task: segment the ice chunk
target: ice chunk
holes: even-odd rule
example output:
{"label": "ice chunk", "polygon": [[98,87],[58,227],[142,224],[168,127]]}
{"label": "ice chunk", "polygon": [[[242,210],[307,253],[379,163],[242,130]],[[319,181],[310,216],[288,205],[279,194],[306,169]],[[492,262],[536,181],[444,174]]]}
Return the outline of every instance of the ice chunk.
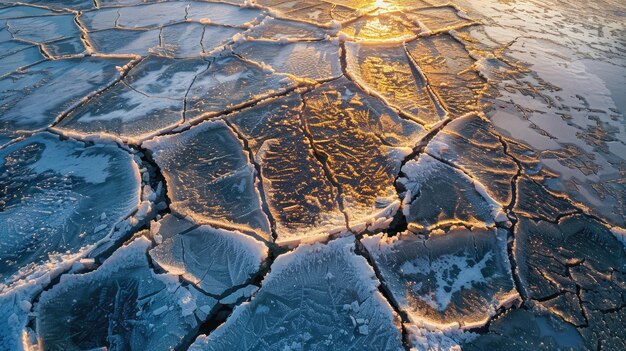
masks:
{"label": "ice chunk", "polygon": [[6,21],[6,28],[12,35],[14,39],[21,40],[33,43],[43,43],[61,39],[76,38],[80,37],[81,33],[74,21],[74,15],[62,15],[58,16],[46,16],[11,19]]}
{"label": "ice chunk", "polygon": [[425,150],[428,154],[453,164],[457,167],[462,169],[473,178],[485,185],[488,193],[503,206],[510,204],[513,199],[512,195],[514,183],[518,168],[514,159],[506,154],[505,143],[488,121],[475,114],[468,114],[451,122],[436,135],[428,144]]}
{"label": "ice chunk", "polygon": [[623,307],[623,293],[626,288],[626,248],[604,225],[585,215],[573,215],[561,218],[555,223],[540,220],[536,221],[522,217],[516,227],[515,256],[521,282],[525,288],[528,299],[558,316],[563,320],[577,327],[588,348],[600,346],[607,349],[620,349],[626,347],[623,335],[626,318],[626,311]]}
{"label": "ice chunk", "polygon": [[355,255],[353,237],[334,240],[327,244],[304,245],[289,253],[279,256],[272,266],[272,270],[264,280],[261,288],[250,301],[237,307],[226,323],[207,336],[200,336],[189,350],[220,350],[268,348],[274,350],[282,350],[290,347],[298,349],[323,350],[333,349],[340,350],[353,348],[360,350],[401,350],[402,346],[399,319],[377,288],[378,284],[374,272],[365,259]]}
{"label": "ice chunk", "polygon": [[283,75],[274,74],[257,65],[240,59],[235,56],[227,56],[225,57],[217,58],[211,64],[208,70],[199,75],[190,89],[187,101],[186,117],[190,120],[198,119],[202,117],[215,115],[276,95],[284,93],[296,86],[295,82]]}
{"label": "ice chunk", "polygon": [[308,41],[319,40],[323,40],[327,36],[332,34],[337,31],[307,23],[266,17],[261,23],[251,28],[243,34],[247,37],[257,39],[266,39],[282,41],[295,41],[304,40]]}
{"label": "ice chunk", "polygon": [[349,42],[345,44],[346,48],[348,74],[361,86],[384,99],[388,104],[397,108],[423,124],[434,124],[439,122],[445,112],[436,97],[429,88],[426,80],[416,66],[411,63],[403,45],[399,44],[359,44]]}
{"label": "ice chunk", "polygon": [[429,85],[440,98],[445,109],[453,116],[459,116],[478,109],[480,94],[486,87],[486,83],[473,68],[475,61],[466,50],[462,44],[449,35],[438,35],[419,39],[406,44],[408,53],[426,77]]}
{"label": "ice chunk", "polygon": [[18,293],[5,293],[0,295],[0,349],[4,350],[19,351],[24,351],[23,339],[26,334],[26,327],[29,320],[28,315],[30,308],[26,309],[19,308],[20,301],[28,302],[24,300],[20,300],[25,297]]}
{"label": "ice chunk", "polygon": [[[180,230],[171,233],[164,233],[163,242],[150,251],[151,258],[161,267],[171,274],[178,274],[195,285],[203,291],[214,296],[219,296],[236,287],[247,283],[259,270],[261,265],[268,255],[268,249],[264,244],[250,237],[237,232],[216,229],[208,226],[202,226],[186,229],[187,225],[182,225]],[[176,221],[173,215],[168,215],[160,223]],[[166,228],[172,224],[165,223]]]}
{"label": "ice chunk", "polygon": [[319,80],[327,80],[335,78],[342,74],[340,65],[339,54],[339,43],[334,40],[329,40],[306,42],[281,42],[262,40],[250,40],[242,43],[234,47],[233,51],[237,55],[253,61],[267,65],[279,73],[284,73],[304,78]]}
{"label": "ice chunk", "polygon": [[42,293],[36,308],[36,327],[39,343],[45,349],[95,349],[138,350],[142,349],[159,350],[170,350],[185,344],[199,330],[198,315],[212,308],[218,302],[214,299],[204,295],[192,288],[181,285],[174,276],[154,273],[150,267],[147,257],[150,241],[144,238],[138,238],[125,247],[119,249],[96,270],[91,273],[62,276],[60,282],[51,289]]}
{"label": "ice chunk", "polygon": [[88,37],[92,47],[97,53],[120,55],[139,55],[143,56],[147,55],[150,49],[158,46],[160,42],[160,29],[144,30],[138,30],[120,29],[117,28],[88,33]]}
{"label": "ice chunk", "polygon": [[88,134],[106,134],[115,136],[127,141],[136,143],[152,136],[159,132],[171,129],[183,121],[183,100],[179,100],[146,96],[130,88],[123,83],[118,84],[91,99],[88,103],[75,110],[62,120],[56,127],[60,130],[75,135]]}
{"label": "ice chunk", "polygon": [[[46,262],[50,253],[76,253],[86,246],[94,244],[111,233],[115,225],[134,211],[138,207],[140,186],[139,171],[131,156],[118,147],[97,145],[87,147],[82,143],[69,140],[60,140],[57,136],[43,133],[10,145],[0,150],[0,183],[2,190],[0,221],[0,236],[2,240],[0,247],[0,276],[6,281],[19,270]],[[100,219],[103,212],[108,213],[106,218]],[[104,229],[96,231],[102,225]]]}
{"label": "ice chunk", "polygon": [[152,56],[144,60],[130,71],[124,81],[96,96],[61,120],[56,127],[66,133],[79,134],[97,134],[102,133],[115,136],[127,141],[136,142],[144,140],[158,133],[172,129],[183,121],[183,111],[184,99],[195,77],[208,68],[208,63],[200,59],[173,60]]}
{"label": "ice chunk", "polygon": [[482,186],[471,178],[457,169],[426,154],[422,154],[418,159],[407,162],[402,169],[404,176],[398,179],[398,183],[402,185],[406,191],[403,200],[405,205],[403,212],[409,224],[409,230],[417,232],[451,224],[459,224],[485,226],[493,225],[495,221],[505,221],[506,219],[499,204],[489,197]]}
{"label": "ice chunk", "polygon": [[467,17],[466,15],[453,6],[438,6],[434,7],[415,9],[407,11],[407,15],[411,16],[415,16],[416,20],[421,24],[423,32],[430,34],[438,33],[460,28],[474,24],[475,22]]}
{"label": "ice chunk", "polygon": [[268,7],[280,17],[285,18],[304,21],[311,23],[323,25],[329,25],[336,22],[343,22],[358,17],[359,13],[358,9],[336,4],[330,2],[309,0],[299,1],[271,0],[259,0],[255,2],[261,6]]}
{"label": "ice chunk", "polygon": [[248,285],[244,287],[219,300],[219,303],[223,305],[231,305],[238,304],[245,300],[249,298],[257,291],[258,291],[259,287],[252,285]]}
{"label": "ice chunk", "polygon": [[184,216],[190,216],[198,223],[238,229],[249,232],[253,231],[264,238],[268,238],[270,230],[269,222],[261,208],[260,194],[257,189],[254,167],[250,164],[248,156],[243,150],[243,145],[223,121],[208,121],[177,135],[158,137],[143,144],[151,153],[165,176],[172,209]]}
{"label": "ice chunk", "polygon": [[286,97],[263,102],[253,107],[228,116],[228,120],[246,140],[256,162],[260,167],[265,195],[267,199],[269,210],[276,222],[277,242],[282,244],[338,230],[345,230],[345,220],[336,200],[337,192],[325,173],[324,166],[315,156],[302,124],[301,116],[303,103],[299,94],[293,93]]}
{"label": "ice chunk", "polygon": [[[10,137],[16,135],[18,131],[33,131],[44,128],[54,122],[56,118],[81,102],[81,99],[114,82],[119,75],[115,67],[125,65],[129,61],[121,59],[83,58],[75,59],[48,61],[30,67],[20,72],[16,72],[0,79],[0,133]],[[66,84],[69,80],[73,84]]]}
{"label": "ice chunk", "polygon": [[374,42],[378,41],[399,42],[403,42],[410,39],[415,38],[420,31],[418,24],[412,21],[402,12],[393,12],[380,15],[365,15],[352,22],[342,27],[341,33],[346,34],[351,40]]}
{"label": "ice chunk", "polygon": [[394,182],[404,158],[410,153],[424,131],[417,123],[400,118],[396,112],[377,100],[365,94],[354,84],[342,78],[323,85],[304,95],[305,107],[303,113],[306,130],[310,134],[315,152],[319,154],[341,191],[341,198],[351,226],[356,231],[361,231],[360,224],[367,221],[370,216],[397,200]]}
{"label": "ice chunk", "polygon": [[499,229],[476,229],[472,231],[465,229],[454,229],[445,234],[432,234],[426,239],[411,233],[390,237],[381,234],[371,237],[365,237],[361,241],[369,253],[375,265],[382,275],[383,283],[400,309],[407,313],[412,323],[445,329],[454,324],[463,328],[474,328],[485,324],[501,306],[510,306],[514,300],[519,298],[514,286],[506,249],[506,231]]}

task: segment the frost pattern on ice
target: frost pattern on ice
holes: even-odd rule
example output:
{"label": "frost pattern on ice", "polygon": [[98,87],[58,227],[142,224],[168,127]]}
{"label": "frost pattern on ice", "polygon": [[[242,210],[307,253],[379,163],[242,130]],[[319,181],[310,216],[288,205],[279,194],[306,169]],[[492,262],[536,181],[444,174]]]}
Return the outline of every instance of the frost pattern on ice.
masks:
{"label": "frost pattern on ice", "polygon": [[0,79],[0,144],[3,138],[14,138],[26,132],[32,132],[46,127],[54,122],[61,115],[82,102],[83,98],[112,83],[119,77],[116,66],[122,66],[128,63],[127,59],[84,58],[42,62],[21,71],[12,73]]}
{"label": "frost pattern on ice", "polygon": [[172,210],[184,216],[191,216],[198,224],[209,224],[233,228],[255,233],[264,238],[268,238],[270,234],[270,224],[262,208],[260,196],[256,183],[255,170],[243,148],[242,143],[224,121],[208,121],[177,135],[158,137],[143,144],[151,152],[154,159],[161,169],[166,179]]}
{"label": "frost pattern on ice", "polygon": [[422,154],[417,161],[411,160],[403,166],[402,171],[405,176],[398,179],[405,191],[403,212],[409,224],[409,230],[416,232],[432,229],[443,225],[458,224],[473,226],[492,226],[496,221],[500,222],[506,220],[500,205],[487,194],[482,186],[460,170],[438,160],[427,154]]}
{"label": "frost pattern on ice", "polygon": [[377,288],[379,283],[365,259],[354,254],[354,237],[345,237],[325,244],[303,245],[291,252],[280,256],[275,260],[271,271],[264,280],[261,288],[250,301],[237,307],[226,323],[207,336],[200,336],[189,350],[197,351],[204,350],[261,349],[273,350],[296,349],[323,350],[333,349],[386,350],[401,350],[402,346],[399,319]]}
{"label": "frost pattern on ice", "polygon": [[268,248],[262,243],[241,233],[204,226],[194,227],[189,222],[180,224],[172,215],[168,215],[157,225],[163,230],[158,230],[154,235],[158,236],[159,245],[150,250],[150,256],[156,264],[171,274],[176,274],[191,282],[203,291],[214,296],[220,296],[234,288],[243,285],[255,274],[259,271],[261,265],[268,256]]}
{"label": "frost pattern on ice", "polygon": [[154,273],[149,265],[147,251],[151,242],[145,238],[138,238],[126,246],[119,249],[96,270],[91,273],[62,276],[60,282],[51,289],[42,294],[35,310],[37,314],[36,325],[40,345],[47,350],[97,349],[104,348],[115,350],[170,350],[180,345],[188,338],[192,337],[199,327],[200,316],[206,316],[216,304],[216,300],[199,292],[193,288],[181,285],[176,276]]}
{"label": "frost pattern on ice", "polygon": [[113,232],[115,225],[131,214],[139,205],[140,187],[139,170],[129,154],[117,147],[100,145],[88,146],[80,142],[65,140],[48,133],[42,133],[0,149],[0,184],[3,190],[1,202],[0,223],[4,223],[0,229],[0,276],[5,283],[16,273],[23,274],[50,259],[49,255],[62,254],[74,254],[106,237]]}
{"label": "frost pattern on ice", "polygon": [[510,306],[518,296],[513,285],[506,249],[506,232],[502,230],[454,229],[444,234],[433,234],[428,239],[421,238],[411,233],[390,237],[379,235],[363,238],[361,241],[371,256],[376,267],[381,273],[384,284],[401,310],[407,313],[411,322],[415,324],[441,328],[459,327],[471,328],[485,324],[500,306]]}

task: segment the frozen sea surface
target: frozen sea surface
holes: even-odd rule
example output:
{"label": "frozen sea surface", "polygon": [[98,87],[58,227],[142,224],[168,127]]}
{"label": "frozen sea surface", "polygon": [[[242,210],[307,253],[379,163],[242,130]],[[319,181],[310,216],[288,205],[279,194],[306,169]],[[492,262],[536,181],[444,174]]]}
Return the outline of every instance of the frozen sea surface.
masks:
{"label": "frozen sea surface", "polygon": [[626,7],[622,1],[500,0],[182,0],[0,0],[0,351],[97,350],[626,350]]}

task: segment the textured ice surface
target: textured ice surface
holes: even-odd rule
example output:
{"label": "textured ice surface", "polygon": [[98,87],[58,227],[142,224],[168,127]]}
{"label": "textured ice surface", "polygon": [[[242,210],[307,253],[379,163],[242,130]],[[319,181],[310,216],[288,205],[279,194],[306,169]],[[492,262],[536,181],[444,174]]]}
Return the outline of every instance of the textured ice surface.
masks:
{"label": "textured ice surface", "polygon": [[548,314],[541,314],[519,309],[511,311],[489,324],[489,332],[474,339],[462,345],[464,350],[472,351],[495,350],[545,350],[586,350],[581,337],[574,327]]}
{"label": "textured ice surface", "polygon": [[422,154],[418,159],[407,162],[402,168],[404,176],[398,179],[398,183],[405,189],[403,202],[404,206],[403,211],[409,226],[409,230],[417,232],[448,224],[481,225],[493,225],[495,221],[503,221],[507,219],[502,212],[501,206],[486,193],[483,186],[458,169],[427,154]]}
{"label": "textured ice surface", "polygon": [[583,215],[574,215],[561,218],[555,223],[522,218],[516,228],[515,255],[519,271],[519,275],[529,300],[553,313],[566,322],[576,326],[588,347],[600,346],[607,349],[620,349],[625,347],[623,332],[626,313],[623,304],[623,294],[626,287],[626,249],[610,230],[595,220]]}
{"label": "textured ice surface", "polygon": [[89,134],[106,134],[118,137],[124,140],[141,141],[157,133],[171,129],[184,121],[183,117],[184,101],[196,76],[208,68],[208,62],[201,59],[186,59],[178,60],[154,56],[150,56],[132,68],[124,79],[109,89],[97,95],[65,117],[56,127],[65,132],[84,135]]}
{"label": "textured ice surface", "polygon": [[260,40],[253,40],[251,41],[246,41],[234,47],[234,53],[239,56],[252,61],[267,65],[277,72],[288,74],[298,77],[319,80],[327,80],[338,77],[341,73],[339,54],[339,42],[329,40],[306,42],[280,42]]}
{"label": "textured ice surface", "polygon": [[302,122],[302,112],[303,102],[299,94],[293,93],[283,98],[269,100],[253,107],[231,115],[227,119],[244,139],[255,161],[259,166],[263,181],[263,188],[270,212],[276,223],[277,242],[286,242],[335,230],[345,228],[345,221],[337,202],[337,190],[325,172],[324,165],[316,156]]}
{"label": "textured ice surface", "polygon": [[472,178],[484,186],[491,197],[492,197],[502,205],[508,205],[513,199],[513,182],[518,170],[515,160],[507,154],[506,145],[488,121],[475,114],[469,114],[453,121],[444,128],[430,141],[425,149],[426,153],[451,164],[461,169]]}
{"label": "textured ice surface", "polygon": [[390,237],[379,235],[363,238],[361,242],[372,257],[374,265],[381,273],[383,283],[400,309],[408,314],[410,322],[420,325],[445,326],[456,325],[468,328],[484,325],[499,307],[510,305],[517,297],[510,270],[506,247],[506,232],[502,230],[490,230],[476,229],[472,231],[464,229],[456,229],[444,234],[432,235],[427,239],[421,238],[411,233]]}
{"label": "textured ice surface", "polygon": [[275,74],[270,70],[261,66],[241,59],[235,56],[219,57],[210,63],[209,69],[196,77],[189,91],[186,106],[186,117],[191,120],[207,116],[215,115],[247,105],[275,95],[282,94],[296,86],[295,82],[283,75]]}
{"label": "textured ice surface", "polygon": [[347,214],[350,227],[354,223],[354,231],[361,231],[362,222],[372,222],[367,218],[397,200],[394,181],[399,172],[402,160],[408,155],[423,133],[423,129],[416,123],[400,118],[395,111],[361,91],[354,83],[349,83],[343,78],[323,85],[304,95],[305,107],[303,113],[304,123],[315,151],[323,159],[333,181],[341,192],[340,201]]}
{"label": "textured ice surface", "polygon": [[[13,138],[21,132],[27,132],[42,129],[53,123],[61,115],[80,104],[83,98],[113,83],[120,76],[115,67],[125,65],[129,61],[124,59],[82,58],[43,62],[18,72],[14,72],[0,79],[0,136]],[[67,81],[73,81],[70,85]]]}
{"label": "textured ice surface", "polygon": [[270,9],[279,17],[289,18],[306,22],[323,25],[329,25],[335,22],[343,22],[358,17],[358,9],[349,7],[331,2],[307,0],[301,1],[273,0],[257,0],[257,4]]}
{"label": "textured ice surface", "polygon": [[424,75],[433,92],[438,98],[444,109],[454,116],[459,116],[477,109],[481,90],[486,89],[486,83],[473,66],[475,61],[468,53],[463,44],[456,40],[450,35],[438,35],[418,39],[406,44],[406,48],[409,55]]}
{"label": "textured ice surface", "polygon": [[193,336],[200,323],[216,304],[216,300],[199,292],[192,287],[183,286],[174,275],[156,274],[150,266],[147,257],[147,251],[150,246],[150,241],[144,238],[139,238],[119,249],[96,270],[89,273],[63,276],[58,284],[42,294],[36,308],[37,317],[36,324],[39,343],[45,350],[109,349],[114,350],[170,350],[177,347]]}
{"label": "textured ice surface", "polygon": [[203,291],[214,296],[220,296],[234,288],[245,284],[253,275],[257,273],[263,261],[267,258],[268,250],[264,244],[240,233],[204,226],[194,227],[188,222],[181,222],[172,215],[168,215],[159,224],[160,229],[155,233],[160,243],[150,251],[150,256],[158,266],[170,273],[180,275],[186,280],[191,282]]}
{"label": "textured ice surface", "polygon": [[278,257],[274,262],[272,269],[251,301],[238,306],[226,323],[207,336],[200,336],[189,350],[206,350],[259,349],[272,350],[297,349],[320,350],[342,350],[352,348],[362,350],[401,350],[402,346],[399,318],[377,289],[379,283],[367,261],[354,253],[354,238],[347,237],[325,244],[304,245],[291,252]]}
{"label": "textured ice surface", "polygon": [[197,223],[220,225],[247,231],[253,231],[265,238],[269,237],[270,223],[261,208],[261,199],[256,185],[258,181],[255,175],[255,170],[243,148],[243,144],[223,121],[209,121],[201,124],[185,132],[175,135],[158,137],[143,144],[151,152],[154,159],[161,169],[166,179],[172,209],[184,216],[191,216]]}
{"label": "textured ice surface", "polygon": [[305,41],[322,40],[328,35],[333,34],[337,30],[317,26],[307,23],[296,21],[285,20],[268,17],[265,17],[262,22],[246,31],[244,34],[247,38],[275,40],[282,41]]}
{"label": "textured ice surface", "polygon": [[[0,3],[0,229],[0,350],[95,349],[186,349],[197,339],[195,349],[408,349],[412,350],[561,349],[624,349],[624,245],[626,241],[626,168],[624,4],[618,1],[510,0],[255,0],[192,1],[132,0],[28,0]],[[134,232],[154,215],[149,232]],[[130,234],[145,238],[121,248]],[[144,297],[136,290],[166,289]],[[378,291],[372,267],[383,284]],[[133,265],[119,262],[133,255]]]}
{"label": "textured ice surface", "polygon": [[29,270],[49,259],[48,254],[76,254],[82,249],[107,237],[113,230],[115,225],[134,211],[139,203],[140,178],[138,168],[128,153],[115,146],[89,145],[69,140],[61,140],[56,136],[46,133],[42,133],[10,145],[0,150],[0,183],[2,190],[0,221],[0,235],[2,239],[0,246],[0,277],[5,281],[22,269]]}
{"label": "textured ice surface", "polygon": [[435,124],[440,120],[444,112],[440,103],[430,89],[424,76],[410,60],[403,44],[364,44],[346,43],[348,73],[364,88],[381,97],[391,105],[409,115],[416,120],[423,124]]}

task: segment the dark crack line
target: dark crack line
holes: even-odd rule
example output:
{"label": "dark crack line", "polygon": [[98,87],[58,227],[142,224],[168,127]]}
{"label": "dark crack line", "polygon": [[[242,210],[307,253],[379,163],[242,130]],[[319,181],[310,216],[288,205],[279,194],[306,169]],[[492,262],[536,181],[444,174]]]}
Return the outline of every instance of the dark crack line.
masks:
{"label": "dark crack line", "polygon": [[63,120],[72,113],[78,109],[88,104],[96,97],[103,94],[107,91],[111,89],[119,83],[123,81],[132,69],[138,64],[144,60],[144,57],[133,59],[125,65],[128,68],[120,72],[119,76],[106,86],[86,96],[78,103],[59,115],[52,124],[48,127],[48,131],[52,131],[51,128],[55,127]]}
{"label": "dark crack line", "polygon": [[343,213],[346,227],[346,230],[350,230],[349,219],[343,203],[343,190],[329,166],[328,161],[329,156],[325,153],[317,148],[315,141],[314,135],[312,134],[306,121],[305,114],[307,106],[307,101],[303,92],[300,96],[302,101],[302,107],[299,114],[301,125],[313,154],[316,159],[321,165],[327,179],[337,191],[336,198],[335,200],[341,213]]}
{"label": "dark crack line", "polygon": [[408,332],[406,329],[405,324],[411,324],[411,323],[406,312],[401,309],[394,298],[392,292],[387,287],[386,282],[377,266],[367,250],[355,236],[355,254],[356,254],[364,258],[375,273],[376,277],[380,283],[378,286],[378,291],[382,294],[383,298],[387,301],[394,311],[400,318],[401,322],[401,326],[400,326],[403,345],[406,351],[410,351],[411,350]]}
{"label": "dark crack line", "polygon": [[257,180],[257,190],[259,193],[263,211],[270,222],[271,234],[274,242],[279,238],[276,230],[276,221],[269,208],[269,205],[264,187],[265,187],[262,169],[261,165],[256,162],[254,153],[249,146],[249,143],[245,136],[240,132],[238,128],[234,125],[227,118],[222,119],[234,135],[242,142],[244,150],[248,155],[249,161],[254,167],[256,173],[255,177]]}

